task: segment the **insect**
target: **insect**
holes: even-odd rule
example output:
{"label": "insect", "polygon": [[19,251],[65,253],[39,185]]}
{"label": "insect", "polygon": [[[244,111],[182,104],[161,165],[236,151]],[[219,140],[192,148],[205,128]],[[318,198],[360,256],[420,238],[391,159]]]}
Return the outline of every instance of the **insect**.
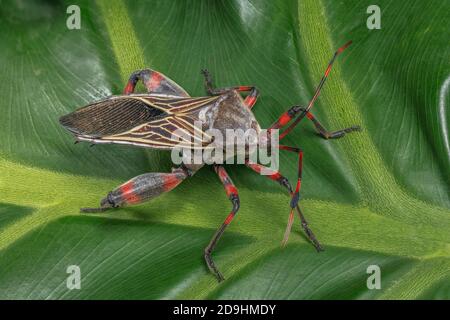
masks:
{"label": "insect", "polygon": [[[261,128],[252,111],[260,92],[255,86],[238,86],[222,88],[214,88],[208,70],[202,70],[208,97],[190,97],[184,89],[163,74],[153,70],[147,69],[135,72],[131,75],[122,95],[112,96],[90,104],[60,118],[60,124],[73,134],[77,142],[129,144],[144,147],[167,150],[172,150],[180,143],[180,139],[174,139],[173,134],[176,130],[182,128],[192,139],[196,139],[196,129],[205,133],[209,127],[222,131],[230,128],[246,130],[251,129],[261,132]],[[168,173],[146,173],[131,179],[110,192],[101,200],[99,208],[82,208],[81,212],[99,212],[129,205],[135,205],[154,198],[174,188],[201,168],[204,164],[183,163]],[[360,130],[359,125],[335,131],[327,131],[313,115],[310,111],[320,92],[330,72],[333,62],[340,53],[352,43],[351,40],[335,52],[312,98],[306,108],[295,105],[282,114],[268,129],[269,134],[275,130],[283,130],[278,137],[281,141],[304,118],[311,120],[318,133],[325,139],[339,138],[350,132]],[[302,171],[303,152],[300,148],[278,144],[278,149],[298,153],[298,175],[294,189],[286,177],[277,171],[246,160],[245,165],[259,174],[264,169],[271,170],[267,177],[279,183],[290,194],[290,211],[283,244],[286,244],[293,222],[295,211],[299,215],[302,227],[307,237],[318,251],[324,250],[310,228],[299,206]],[[204,257],[209,270],[221,281],[225,279],[214,263],[211,255],[218,241],[239,210],[240,204],[238,191],[221,163],[213,163],[213,167],[224,187],[232,206],[231,211],[213,236],[204,251]],[[134,89],[140,79],[149,93],[143,94],[135,94]],[[201,121],[202,126],[198,129],[193,125],[197,121]],[[205,146],[208,141],[200,141],[200,146]],[[241,92],[248,92],[245,98],[241,97]],[[222,148],[225,157],[227,150]]]}

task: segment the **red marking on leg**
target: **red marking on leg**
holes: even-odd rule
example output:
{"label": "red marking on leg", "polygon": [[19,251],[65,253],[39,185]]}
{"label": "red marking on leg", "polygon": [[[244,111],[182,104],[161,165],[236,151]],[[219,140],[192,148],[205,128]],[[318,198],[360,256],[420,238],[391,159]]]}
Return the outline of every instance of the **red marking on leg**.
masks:
{"label": "red marking on leg", "polygon": [[175,174],[169,174],[163,176],[163,188],[164,192],[170,191],[171,190],[178,185],[181,181]]}
{"label": "red marking on leg", "polygon": [[300,151],[299,154],[298,172],[298,177],[300,181],[302,177],[302,169],[303,155],[303,151]]}
{"label": "red marking on leg", "polygon": [[281,150],[285,150],[298,153],[301,151],[299,148],[287,146],[285,145],[280,145],[277,147]]}
{"label": "red marking on leg", "polygon": [[153,72],[147,86],[149,90],[154,90],[159,87],[161,82],[164,78],[161,74],[157,72]]}
{"label": "red marking on leg", "polygon": [[226,192],[228,197],[229,197],[233,194],[237,195],[238,193],[238,192],[237,188],[233,185],[227,185],[225,186],[225,190]]}
{"label": "red marking on leg", "polygon": [[247,161],[246,165],[256,172],[260,174],[263,168],[266,169],[266,174],[270,179],[274,180],[278,180],[282,177],[280,173],[278,172],[265,167],[259,164],[252,164],[248,162]]}
{"label": "red marking on leg", "polygon": [[257,98],[254,96],[249,96],[245,98],[244,102],[248,107],[252,107],[256,102]]}
{"label": "red marking on leg", "polygon": [[286,112],[286,113],[281,116],[279,122],[281,126],[283,126],[289,122],[292,118],[289,114],[289,113]]}
{"label": "red marking on leg", "polygon": [[314,117],[309,111],[306,115],[308,119],[313,120],[314,118]]}
{"label": "red marking on leg", "polygon": [[275,180],[279,180],[281,178],[281,174],[277,172],[274,173],[270,175],[269,176],[270,179]]}
{"label": "red marking on leg", "polygon": [[298,179],[296,187],[295,193],[298,193],[301,187],[301,179]]}
{"label": "red marking on leg", "polygon": [[121,195],[123,199],[126,203],[133,204],[140,202],[140,197],[135,193],[134,188],[134,184],[133,182],[129,182],[127,183],[126,183],[120,187]]}
{"label": "red marking on leg", "polygon": [[332,65],[330,64],[327,68],[325,73],[325,77],[327,77],[329,74],[331,70]]}
{"label": "red marking on leg", "polygon": [[291,209],[288,220],[288,222],[291,226],[294,219],[294,211]]}
{"label": "red marking on leg", "polygon": [[337,50],[337,54],[341,53],[343,51],[349,46],[353,43],[352,42],[351,40],[349,41],[343,46]]}
{"label": "red marking on leg", "polygon": [[133,92],[134,90],[135,85],[131,82],[128,82],[128,83],[125,88],[123,93],[125,94],[129,94]]}
{"label": "red marking on leg", "polygon": [[238,89],[238,91],[248,91],[252,89],[252,87],[250,86],[239,86]]}
{"label": "red marking on leg", "polygon": [[284,112],[277,121],[270,129],[277,129],[284,126],[285,125],[293,118],[289,115],[289,112]]}
{"label": "red marking on leg", "polygon": [[224,222],[225,225],[228,225],[233,219],[235,214],[233,213],[235,212],[231,212],[227,217]]}
{"label": "red marking on leg", "polygon": [[225,171],[222,167],[218,167],[217,172],[219,176],[222,181],[228,178],[228,176]]}
{"label": "red marking on leg", "polygon": [[261,165],[253,163],[246,162],[246,165],[255,171],[255,172],[260,173],[261,173]]}

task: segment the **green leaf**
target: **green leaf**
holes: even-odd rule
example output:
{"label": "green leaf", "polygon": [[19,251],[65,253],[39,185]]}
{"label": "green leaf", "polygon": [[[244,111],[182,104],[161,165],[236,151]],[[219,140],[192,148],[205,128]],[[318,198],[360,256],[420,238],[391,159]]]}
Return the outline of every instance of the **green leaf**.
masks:
{"label": "green leaf", "polygon": [[[366,25],[368,1],[191,1],[81,1],[81,30],[68,30],[66,8],[75,1],[62,1],[56,4],[37,0],[33,2],[13,2],[0,8],[0,24],[2,31],[0,109],[0,298],[43,299],[165,299],[169,298],[336,299],[381,299],[450,298],[448,282],[450,275],[450,165],[448,95],[450,67],[448,37],[448,3],[440,1],[378,2],[381,12],[381,30],[369,30]],[[289,211],[289,200],[279,185],[240,166],[226,166],[239,190],[242,208],[214,251],[214,258],[227,280],[219,284],[204,265],[203,250],[231,207],[215,174],[206,167],[172,191],[146,204],[97,215],[79,214],[79,207],[94,206],[107,192],[129,178],[147,172],[168,172],[172,166],[169,153],[118,145],[74,145],[69,134],[58,124],[58,118],[78,107],[107,96],[120,93],[132,71],[148,67],[163,72],[186,89],[193,96],[205,95],[200,69],[209,68],[218,87],[253,84],[262,92],[253,112],[264,128],[294,104],[306,105],[335,50],[350,39],[354,42],[338,59],[312,112],[330,131],[358,124],[364,129],[337,140],[321,140],[306,120],[286,138],[286,145],[300,146],[305,151],[301,206],[312,228],[326,250],[317,254],[302,233],[297,220],[286,249],[280,247]],[[296,176],[296,155],[280,153],[281,173],[292,179]],[[79,265],[81,272],[81,290],[69,290],[66,285],[69,265]],[[379,265],[381,272],[381,290],[367,289],[368,266]]]}

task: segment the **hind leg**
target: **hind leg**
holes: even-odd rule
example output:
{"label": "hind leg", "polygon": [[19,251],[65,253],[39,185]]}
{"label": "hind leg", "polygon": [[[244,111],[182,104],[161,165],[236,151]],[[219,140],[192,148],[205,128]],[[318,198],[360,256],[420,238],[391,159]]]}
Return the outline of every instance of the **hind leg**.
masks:
{"label": "hind leg", "polygon": [[95,212],[102,212],[114,208],[139,204],[154,198],[165,192],[172,190],[186,178],[191,175],[191,171],[180,168],[173,169],[171,173],[148,173],[140,175],[126,182],[110,192],[106,197],[102,199],[98,208],[83,208],[79,210],[82,212],[90,213]]}
{"label": "hind leg", "polygon": [[141,80],[146,88],[148,93],[156,93],[179,96],[182,97],[189,97],[185,90],[172,80],[163,74],[157,71],[149,69],[145,69],[141,70],[137,70],[130,75],[129,80],[123,92],[126,95],[134,93],[135,88],[138,81]]}

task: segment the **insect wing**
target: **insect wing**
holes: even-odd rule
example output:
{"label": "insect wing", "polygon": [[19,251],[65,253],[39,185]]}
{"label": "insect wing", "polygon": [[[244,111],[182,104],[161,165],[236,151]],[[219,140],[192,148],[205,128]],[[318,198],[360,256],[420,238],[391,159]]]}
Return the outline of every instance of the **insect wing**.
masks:
{"label": "insect wing", "polygon": [[78,140],[90,141],[94,143],[109,143],[130,144],[147,147],[170,149],[176,146],[190,146],[196,148],[204,148],[210,143],[212,138],[204,132],[203,128],[195,126],[198,119],[198,112],[204,107],[217,101],[219,97],[185,98],[166,97],[147,95],[129,95],[112,97],[79,109],[74,112],[60,118],[60,123],[76,136]]}

